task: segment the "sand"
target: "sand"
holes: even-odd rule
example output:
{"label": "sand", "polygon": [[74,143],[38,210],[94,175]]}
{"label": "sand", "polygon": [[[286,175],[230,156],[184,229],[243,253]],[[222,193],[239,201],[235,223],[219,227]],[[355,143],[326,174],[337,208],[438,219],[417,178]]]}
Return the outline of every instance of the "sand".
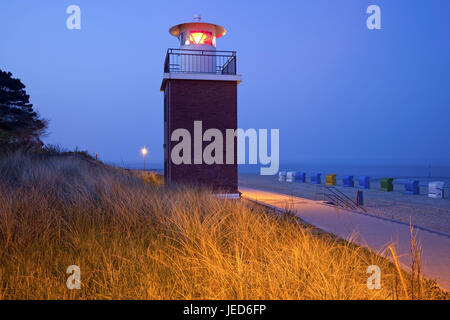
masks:
{"label": "sand", "polygon": [[[421,187],[420,195],[407,195],[403,193],[404,189],[402,185],[394,184],[394,192],[386,192],[379,190],[379,183],[371,183],[371,189],[367,190],[363,190],[364,200],[364,208],[371,214],[396,220],[407,223],[409,223],[411,217],[412,223],[418,226],[429,229],[445,233],[450,235],[450,199],[436,199],[428,198],[427,193],[427,188]],[[313,200],[323,200],[323,185],[315,185],[308,183],[298,183],[278,182],[278,176],[263,176],[252,174],[239,174],[239,186],[275,192]],[[336,188],[355,200],[357,188],[343,188],[339,180]]]}

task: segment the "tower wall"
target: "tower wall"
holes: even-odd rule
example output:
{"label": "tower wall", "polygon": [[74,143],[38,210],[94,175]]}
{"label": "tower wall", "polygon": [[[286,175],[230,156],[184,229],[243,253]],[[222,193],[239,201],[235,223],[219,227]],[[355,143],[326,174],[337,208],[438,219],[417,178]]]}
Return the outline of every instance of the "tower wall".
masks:
{"label": "tower wall", "polygon": [[[237,129],[237,81],[168,79],[165,83],[164,91],[165,163],[165,178],[168,183],[191,183],[210,187],[217,191],[222,191],[228,193],[237,193],[238,189],[237,160],[237,142],[234,138],[234,164],[226,164],[226,150],[225,146],[226,134],[226,129]],[[202,121],[202,133],[211,128],[219,129],[223,136],[223,156],[224,164],[194,164],[194,121]],[[170,159],[172,148],[180,142],[171,142],[170,138],[173,131],[179,128],[187,129],[191,134],[191,164],[184,164],[174,165]],[[211,142],[203,142],[202,151]]]}

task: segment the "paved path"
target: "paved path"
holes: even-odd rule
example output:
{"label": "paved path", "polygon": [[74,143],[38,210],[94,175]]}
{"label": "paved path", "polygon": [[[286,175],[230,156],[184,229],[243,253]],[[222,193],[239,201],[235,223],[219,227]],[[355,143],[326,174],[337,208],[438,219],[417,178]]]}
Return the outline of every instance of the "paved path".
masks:
{"label": "paved path", "polygon": [[[240,186],[239,188],[243,197],[282,209],[288,209],[306,222],[345,239],[349,240],[352,235],[355,241],[365,246],[376,252],[383,250],[389,242],[395,242],[397,251],[400,256],[401,263],[405,266],[409,266],[410,234],[409,226],[378,218],[326,205],[319,201],[315,201],[278,193],[254,189]],[[450,290],[450,237],[423,230],[417,230],[417,236],[422,246],[422,270],[427,278],[436,279],[441,288]]]}

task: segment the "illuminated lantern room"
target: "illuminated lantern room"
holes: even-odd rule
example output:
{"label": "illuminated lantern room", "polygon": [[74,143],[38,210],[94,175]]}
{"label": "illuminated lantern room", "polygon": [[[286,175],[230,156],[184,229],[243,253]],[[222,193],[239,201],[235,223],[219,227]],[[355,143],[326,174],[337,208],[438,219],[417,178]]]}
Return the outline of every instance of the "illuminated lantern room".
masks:
{"label": "illuminated lantern room", "polygon": [[226,31],[223,27],[210,23],[200,22],[201,17],[198,13],[194,17],[194,22],[184,23],[173,26],[169,31],[173,36],[177,37],[179,41],[179,45],[180,49],[189,49],[212,50],[216,50],[216,39],[225,35]]}
{"label": "illuminated lantern room", "polygon": [[232,52],[216,51],[216,39],[226,35],[226,30],[222,27],[213,23],[200,22],[201,18],[199,14],[195,14],[193,22],[189,22],[176,25],[170,28],[169,33],[178,39],[179,49],[169,49],[168,53],[170,61],[166,62],[169,64],[167,72],[183,72],[206,73],[214,73],[221,74],[224,65],[228,62],[227,68],[225,72],[229,73],[231,69],[235,70],[235,56]]}

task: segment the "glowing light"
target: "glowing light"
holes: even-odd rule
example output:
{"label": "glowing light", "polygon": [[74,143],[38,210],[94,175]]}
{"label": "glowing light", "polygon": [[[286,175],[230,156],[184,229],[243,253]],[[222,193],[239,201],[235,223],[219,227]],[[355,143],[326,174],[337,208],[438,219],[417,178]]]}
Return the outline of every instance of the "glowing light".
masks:
{"label": "glowing light", "polygon": [[212,33],[207,31],[190,31],[188,39],[185,44],[200,44],[213,45],[214,41]]}
{"label": "glowing light", "polygon": [[146,156],[148,152],[148,149],[145,147],[144,146],[141,150],[141,154],[144,156]]}
{"label": "glowing light", "polygon": [[190,39],[192,39],[192,41],[196,44],[204,43],[204,34],[202,33],[191,33],[190,35]]}

